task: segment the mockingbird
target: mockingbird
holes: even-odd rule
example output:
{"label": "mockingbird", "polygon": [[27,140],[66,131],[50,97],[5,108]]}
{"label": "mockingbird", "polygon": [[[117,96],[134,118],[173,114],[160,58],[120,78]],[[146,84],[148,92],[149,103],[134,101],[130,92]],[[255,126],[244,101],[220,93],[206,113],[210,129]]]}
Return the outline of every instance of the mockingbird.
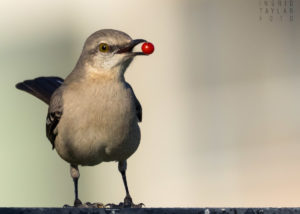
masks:
{"label": "mockingbird", "polygon": [[89,36],[86,41],[78,61],[74,69],[64,80],[58,77],[40,77],[32,80],[28,80],[18,83],[16,87],[33,95],[40,99],[49,105],[46,123],[46,134],[52,145],[62,159],[70,163],[70,174],[74,181],[75,195],[74,207],[84,206],[78,197],[78,186],[79,172],[78,165],[87,166],[91,166],[96,165],[102,162],[114,161],[118,161],[118,168],[122,176],[126,192],[124,203],[120,203],[120,206],[129,207],[139,207],[141,204],[135,206],[129,193],[126,178],[127,159],[135,152],[139,145],[140,141],[140,129],[138,123],[142,121],[142,108],[129,83],[126,82],[124,76],[125,71],[136,55],[147,55],[142,52],[133,52],[133,48],[140,43],[146,42],[146,40],[140,39],[133,40],[130,36],[123,32],[110,29],[104,29],[96,32]]}

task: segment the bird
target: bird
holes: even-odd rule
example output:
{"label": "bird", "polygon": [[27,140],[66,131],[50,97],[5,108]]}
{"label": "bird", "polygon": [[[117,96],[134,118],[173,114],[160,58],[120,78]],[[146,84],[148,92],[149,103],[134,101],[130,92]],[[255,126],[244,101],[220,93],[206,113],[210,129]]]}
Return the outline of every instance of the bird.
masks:
{"label": "bird", "polygon": [[74,190],[75,194],[74,207],[80,207],[92,205],[89,203],[83,204],[79,198],[78,194],[79,166],[94,166],[104,162],[109,162],[113,161],[118,162],[118,169],[121,174],[125,189],[126,195],[123,202],[118,205],[110,204],[111,205],[125,207],[140,207],[144,204],[134,204],[128,188],[126,176],[127,160],[137,149],[140,143],[141,135],[139,124],[142,120],[142,107],[131,86],[125,79],[124,75],[126,70],[136,56],[143,55],[148,55],[142,52],[133,51],[134,47],[141,43],[148,42],[143,39],[133,39],[127,34],[121,31],[112,29],[103,29],[95,32],[88,37],[85,42],[80,56],[72,72],[64,79],[55,76],[41,77],[17,83],[16,88],[29,93],[43,101],[48,105],[48,111],[46,119],[46,135],[52,145],[52,149],[55,149],[60,157],[65,161],[70,164],[70,173],[74,183]]}

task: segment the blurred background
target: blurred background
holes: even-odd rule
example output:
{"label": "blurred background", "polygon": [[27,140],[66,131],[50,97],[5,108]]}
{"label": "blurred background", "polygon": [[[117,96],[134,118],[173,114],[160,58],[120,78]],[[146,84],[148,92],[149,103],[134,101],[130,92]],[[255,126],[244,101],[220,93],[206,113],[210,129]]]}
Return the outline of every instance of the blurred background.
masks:
{"label": "blurred background", "polygon": [[[300,0],[190,0],[184,1],[172,0],[137,0],[45,1],[31,0],[19,1],[15,0],[7,1],[2,0],[0,10],[0,44],[1,100],[0,197],[0,206],[32,207],[58,207],[73,203],[73,183],[69,173],[69,165],[58,157],[45,135],[45,122],[47,106],[36,98],[15,89],[16,82],[41,76],[56,76],[66,77],[72,70],[81,52],[85,39],[92,33],[100,29],[111,28],[126,32],[133,38],[143,38],[155,43],[156,50],[150,57],[137,57],[126,73],[126,79],[133,87],[143,107],[142,138],[139,150],[129,159],[127,172],[130,191],[135,203],[143,202],[148,207],[273,206],[299,206],[300,202],[300,83]],[[117,203],[123,200],[125,193],[121,177],[116,163],[112,162],[92,167],[80,167],[79,193],[82,201]]]}

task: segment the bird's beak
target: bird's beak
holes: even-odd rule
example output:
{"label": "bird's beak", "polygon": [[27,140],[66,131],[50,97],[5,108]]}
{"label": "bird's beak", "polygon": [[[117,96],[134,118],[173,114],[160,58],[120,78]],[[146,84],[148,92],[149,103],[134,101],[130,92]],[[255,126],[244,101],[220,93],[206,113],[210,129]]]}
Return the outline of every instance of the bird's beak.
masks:
{"label": "bird's beak", "polygon": [[120,48],[116,53],[120,54],[123,53],[131,53],[129,54],[133,56],[140,55],[146,55],[145,53],[141,52],[132,52],[133,48],[137,45],[144,42],[148,42],[146,40],[142,39],[134,39],[136,40],[132,40],[127,46],[123,47]]}

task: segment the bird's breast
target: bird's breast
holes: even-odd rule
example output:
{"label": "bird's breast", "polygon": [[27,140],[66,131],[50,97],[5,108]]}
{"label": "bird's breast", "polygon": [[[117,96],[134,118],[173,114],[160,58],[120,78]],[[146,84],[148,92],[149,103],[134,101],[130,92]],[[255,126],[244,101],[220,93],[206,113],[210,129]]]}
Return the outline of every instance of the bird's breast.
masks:
{"label": "bird's breast", "polygon": [[107,83],[103,84],[97,84],[85,85],[83,89],[81,85],[75,85],[66,90],[63,96],[63,114],[58,126],[58,135],[56,145],[55,145],[58,152],[63,158],[69,162],[76,162],[83,165],[93,165],[105,161],[119,160],[126,159],[136,150],[140,140],[140,131],[137,122],[136,112],[134,98],[131,90],[127,88],[125,84],[121,83]]}

